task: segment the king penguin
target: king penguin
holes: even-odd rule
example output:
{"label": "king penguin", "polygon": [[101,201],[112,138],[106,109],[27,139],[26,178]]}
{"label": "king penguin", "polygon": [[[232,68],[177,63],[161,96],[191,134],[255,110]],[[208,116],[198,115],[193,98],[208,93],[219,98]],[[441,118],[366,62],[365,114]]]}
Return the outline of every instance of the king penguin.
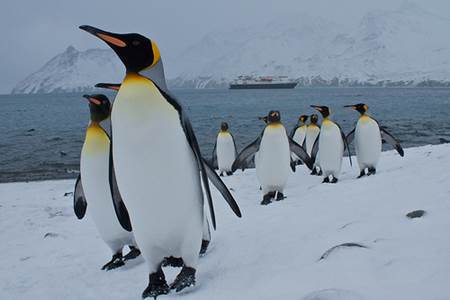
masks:
{"label": "king penguin", "polygon": [[[307,115],[301,115],[298,120],[297,123],[291,131],[290,135],[290,138],[298,144],[305,148],[304,145],[306,134],[306,132],[307,126],[305,122],[307,121],[308,117]],[[292,154],[292,158],[297,165],[300,161],[298,157],[294,154]]]}
{"label": "king penguin", "polygon": [[[112,260],[103,266],[101,270],[110,270],[124,265],[124,261],[137,257],[141,253],[135,244],[133,234],[123,229],[118,220],[114,209],[109,178],[110,137],[101,125],[101,122],[107,121],[110,116],[110,103],[107,97],[101,94],[95,95],[83,95],[89,101],[90,117],[90,125],[87,127],[85,140],[81,151],[80,168],[80,174],[75,184],[74,201],[74,208],[76,216],[81,220],[84,216],[89,202],[89,212],[101,237],[111,250],[113,254]],[[127,244],[131,251],[123,257],[122,250]]]}
{"label": "king penguin", "polygon": [[[212,226],[216,225],[208,178],[220,191],[237,216],[241,216],[239,208],[230,192],[210,165],[203,159],[191,124],[184,109],[175,98],[170,95],[166,86],[162,61],[158,48],[155,42],[139,34],[120,34],[108,32],[89,26],[79,27],[107,43],[119,57],[126,67],[126,75],[115,99],[111,114],[112,134],[112,159],[119,190],[125,201],[127,213],[123,206],[116,205],[116,211],[123,227],[129,229],[133,228],[135,238],[146,261],[149,271],[149,284],[142,294],[143,298],[167,294],[172,288],[178,292],[195,284],[196,269],[202,237],[204,214],[202,183],[209,204]],[[171,285],[167,284],[164,273],[161,267],[165,257],[180,257],[183,261],[183,267]]]}
{"label": "king penguin", "polygon": [[[338,124],[329,119],[330,113],[330,109],[326,106],[322,106],[312,105],[312,107],[317,110],[322,114],[323,120],[318,140],[315,143],[312,150],[312,154],[313,160],[318,157],[320,167],[322,170],[324,177],[323,183],[337,183],[341,168],[343,155],[346,148],[349,151],[347,144],[345,135]],[[349,154],[350,164],[351,162],[351,158]]]}
{"label": "king penguin", "polygon": [[312,161],[303,148],[292,140],[287,134],[285,127],[282,125],[279,111],[270,111],[267,117],[267,124],[262,133],[258,138],[242,150],[233,164],[233,171],[239,168],[247,161],[248,157],[258,152],[258,159],[256,167],[257,178],[261,185],[263,193],[263,199],[260,205],[266,205],[270,203],[274,200],[278,201],[284,199],[284,189],[290,173],[289,168],[290,168],[291,152],[295,154],[310,168],[312,168]]}
{"label": "king penguin", "polygon": [[358,163],[360,170],[360,175],[357,177],[360,178],[366,175],[368,176],[376,174],[376,169],[380,156],[382,148],[382,139],[393,146],[402,157],[404,156],[404,152],[399,142],[388,132],[384,128],[380,127],[379,123],[372,117],[367,114],[368,106],[362,102],[358,104],[344,106],[349,107],[359,112],[360,116],[355,127],[347,136],[347,140],[349,144],[355,139],[355,149]]}
{"label": "king penguin", "polygon": [[[318,137],[320,133],[320,126],[316,123],[318,123],[318,115],[313,113],[310,117],[310,124],[307,125],[306,132],[305,142],[304,147],[310,157],[312,155],[312,151],[314,144],[318,138]],[[312,170],[311,175],[315,175],[319,176],[323,175],[319,165],[319,159],[320,158],[316,157],[313,169]]]}
{"label": "king penguin", "polygon": [[229,130],[228,123],[222,121],[220,130],[217,136],[213,151],[212,158],[212,163],[214,167],[218,169],[220,176],[222,176],[225,174],[229,176],[233,174],[231,170],[232,165],[237,155],[237,151],[235,142],[234,138]]}
{"label": "king penguin", "polygon": [[[205,214],[204,218],[203,233],[201,247],[199,255],[202,256],[206,254],[209,245],[211,241],[211,234],[210,225],[208,219]],[[183,263],[181,258],[170,257],[166,257],[163,263],[163,266],[182,267]],[[121,84],[115,83],[98,83],[94,86],[98,88],[110,89],[108,90],[119,91]]]}

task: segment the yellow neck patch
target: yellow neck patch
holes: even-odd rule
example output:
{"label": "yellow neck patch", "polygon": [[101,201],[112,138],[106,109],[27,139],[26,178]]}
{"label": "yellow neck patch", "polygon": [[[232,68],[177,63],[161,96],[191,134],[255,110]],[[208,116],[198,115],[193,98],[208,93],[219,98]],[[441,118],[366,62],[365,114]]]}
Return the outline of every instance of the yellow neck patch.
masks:
{"label": "yellow neck patch", "polygon": [[230,132],[228,131],[222,131],[222,129],[219,133],[219,136],[226,136],[230,135]]}
{"label": "yellow neck patch", "polygon": [[83,150],[90,154],[98,153],[108,151],[110,142],[107,135],[97,122],[92,122],[87,128],[85,141],[83,146]]}

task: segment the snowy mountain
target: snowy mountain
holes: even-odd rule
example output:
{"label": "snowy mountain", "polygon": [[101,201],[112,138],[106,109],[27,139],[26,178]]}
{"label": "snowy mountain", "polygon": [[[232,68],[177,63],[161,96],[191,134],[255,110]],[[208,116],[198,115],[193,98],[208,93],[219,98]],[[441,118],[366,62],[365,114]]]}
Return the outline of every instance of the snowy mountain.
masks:
{"label": "snowy mountain", "polygon": [[[446,38],[446,31],[450,26],[450,19],[440,17],[426,11],[414,4],[407,2],[397,9],[371,11],[362,17],[357,27],[351,30],[320,18],[306,15],[298,15],[268,22],[262,25],[209,33],[191,46],[183,50],[179,56],[165,64],[171,87],[193,87],[198,88],[225,87],[230,80],[240,75],[286,75],[298,79],[301,85],[331,85],[335,86],[372,85],[388,86],[401,85],[450,85],[450,40]],[[91,88],[93,83],[101,81],[116,81],[121,79],[122,66],[117,57],[109,50],[94,49],[80,52],[70,46],[65,52],[55,57],[38,71],[21,82],[14,88],[13,93],[30,93],[64,91],[77,91]]]}
{"label": "snowy mountain", "polygon": [[117,57],[111,50],[105,49],[92,49],[84,51],[78,51],[73,46],[69,46],[64,52],[54,57],[36,72],[32,74],[16,85],[12,92],[13,94],[28,93],[74,92],[91,90],[96,82],[120,82],[123,77],[124,71],[123,65]]}
{"label": "snowy mountain", "polygon": [[232,31],[212,33],[186,51],[179,57],[177,65],[182,66],[176,83],[181,85],[185,82],[190,83],[195,82],[199,85],[208,85],[219,84],[242,74],[275,75],[287,75],[299,79],[300,83],[306,85],[337,85],[378,84],[383,85],[396,83],[402,85],[424,83],[434,80],[446,82],[450,80],[450,40],[445,39],[445,31],[450,25],[450,20],[428,13],[416,5],[407,2],[398,9],[391,11],[373,11],[363,16],[357,28],[347,33],[337,25],[320,19],[306,16],[298,16],[294,19],[249,29],[237,29]]}

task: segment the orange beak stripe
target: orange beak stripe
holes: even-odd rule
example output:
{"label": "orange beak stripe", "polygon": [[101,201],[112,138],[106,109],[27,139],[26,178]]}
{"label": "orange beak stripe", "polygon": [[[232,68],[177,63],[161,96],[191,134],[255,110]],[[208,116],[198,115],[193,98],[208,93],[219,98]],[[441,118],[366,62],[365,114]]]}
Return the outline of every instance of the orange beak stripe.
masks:
{"label": "orange beak stripe", "polygon": [[99,33],[97,33],[97,36],[103,40],[118,47],[125,47],[127,46],[126,43],[119,39],[105,34]]}
{"label": "orange beak stripe", "polygon": [[89,98],[89,101],[94,104],[97,105],[101,105],[101,101],[94,98]]}

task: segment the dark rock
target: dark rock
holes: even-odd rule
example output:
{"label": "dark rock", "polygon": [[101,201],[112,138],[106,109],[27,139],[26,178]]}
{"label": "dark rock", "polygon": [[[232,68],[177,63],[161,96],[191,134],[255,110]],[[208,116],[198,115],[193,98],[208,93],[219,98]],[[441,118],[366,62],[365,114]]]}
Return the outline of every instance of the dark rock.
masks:
{"label": "dark rock", "polygon": [[419,218],[425,215],[425,211],[423,210],[417,210],[410,212],[406,214],[407,217],[412,219],[415,218]]}
{"label": "dark rock", "polygon": [[60,155],[62,156],[66,156],[68,154],[66,152],[62,151],[60,151]]}
{"label": "dark rock", "polygon": [[450,140],[448,140],[444,138],[439,138],[439,143],[442,144],[446,143],[450,143]]}
{"label": "dark rock", "polygon": [[32,128],[28,130],[26,131],[28,132],[34,132],[35,130],[36,129]]}

